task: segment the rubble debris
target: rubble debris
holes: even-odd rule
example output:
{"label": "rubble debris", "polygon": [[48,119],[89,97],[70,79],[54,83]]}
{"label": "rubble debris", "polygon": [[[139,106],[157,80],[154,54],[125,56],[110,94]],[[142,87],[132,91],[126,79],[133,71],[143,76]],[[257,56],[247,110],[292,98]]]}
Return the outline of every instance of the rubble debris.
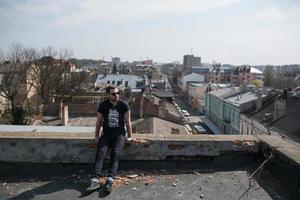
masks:
{"label": "rubble debris", "polygon": [[236,179],[236,175],[234,173],[231,178],[234,180]]}
{"label": "rubble debris", "polygon": [[[155,177],[152,172],[151,175],[145,175],[144,173],[140,172],[137,170],[133,171],[130,171],[130,173],[126,173],[122,171],[121,170],[119,174],[114,181],[113,187],[116,188],[120,187],[124,185],[131,185],[129,184],[134,183],[137,181],[143,181],[143,184],[148,185],[154,183],[155,183],[154,177]],[[105,181],[105,180],[101,180],[101,181],[104,185]],[[131,175],[126,175],[126,174],[130,174]],[[144,176],[141,176],[142,175]]]}
{"label": "rubble debris", "polygon": [[135,140],[134,138],[130,144],[142,144],[147,143],[147,140],[143,139],[141,139],[135,138]]}
{"label": "rubble debris", "polygon": [[199,175],[201,174],[197,171],[193,171],[194,174]]}
{"label": "rubble debris", "polygon": [[133,174],[131,175],[127,175],[128,178],[133,179],[139,176],[137,174]]}
{"label": "rubble debris", "polygon": [[169,180],[175,180],[177,178],[173,176],[168,176],[164,179]]}

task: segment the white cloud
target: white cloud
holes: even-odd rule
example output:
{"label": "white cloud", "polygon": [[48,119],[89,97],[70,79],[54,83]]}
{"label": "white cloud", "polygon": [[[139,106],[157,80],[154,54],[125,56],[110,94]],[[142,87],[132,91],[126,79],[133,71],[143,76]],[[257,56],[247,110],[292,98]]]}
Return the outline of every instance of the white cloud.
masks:
{"label": "white cloud", "polygon": [[[243,0],[101,0],[51,0],[47,1],[29,0],[18,3],[11,3],[7,1],[6,5],[0,4],[0,22],[18,25],[23,24],[24,32],[16,33],[15,40],[30,39],[33,44],[48,43],[72,47],[79,56],[92,57],[104,56],[108,58],[112,55],[119,56],[123,58],[134,59],[147,56],[163,61],[174,60],[181,60],[183,54],[188,53],[192,47],[196,55],[202,56],[204,60],[215,60],[232,64],[239,63],[261,64],[266,63],[291,63],[299,61],[300,33],[300,5],[289,5],[281,6],[269,2],[269,7],[249,6],[249,0],[242,4],[234,5]],[[10,30],[6,29],[6,38],[3,43],[14,38],[14,34],[10,34]],[[189,20],[186,16],[191,13],[195,19]],[[164,23],[158,21],[165,18]],[[24,36],[27,31],[28,39]],[[38,27],[39,32],[34,29]],[[119,26],[115,25],[124,22]],[[233,9],[242,9],[237,11]]]}
{"label": "white cloud", "polygon": [[46,1],[34,0],[28,0],[18,4],[10,2],[6,8],[10,12],[3,13],[2,16],[9,15],[8,19],[27,20],[33,17],[37,17],[47,15],[54,15],[52,20],[55,25],[61,25],[65,26],[76,25],[80,26],[88,23],[101,22],[117,22],[137,19],[154,18],[172,14],[207,11],[215,8],[232,4],[241,0],[162,0],[78,0],[74,1],[68,0],[63,0],[59,1],[55,0]]}
{"label": "white cloud", "polygon": [[284,13],[281,11],[276,7],[272,8],[271,8],[267,10],[261,11],[257,13],[256,14],[257,19],[265,21],[265,20],[269,21],[270,20],[281,20],[285,18],[286,17],[286,13]]}
{"label": "white cloud", "polygon": [[300,7],[299,5],[295,5],[295,6],[289,8],[285,10],[281,9],[280,9],[277,7],[270,8],[266,10],[262,11],[256,13],[255,18],[258,22],[277,23],[294,23],[299,24],[300,22]]}

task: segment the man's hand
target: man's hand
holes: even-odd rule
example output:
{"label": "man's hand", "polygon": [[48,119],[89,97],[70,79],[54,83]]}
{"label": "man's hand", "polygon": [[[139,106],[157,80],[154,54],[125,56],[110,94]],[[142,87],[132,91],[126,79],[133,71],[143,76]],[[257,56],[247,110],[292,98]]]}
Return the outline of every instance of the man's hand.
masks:
{"label": "man's hand", "polygon": [[95,139],[96,144],[98,144],[99,140],[99,136],[95,136],[94,141]]}
{"label": "man's hand", "polygon": [[128,144],[132,143],[133,141],[134,140],[130,137],[129,137],[125,139],[125,143]]}

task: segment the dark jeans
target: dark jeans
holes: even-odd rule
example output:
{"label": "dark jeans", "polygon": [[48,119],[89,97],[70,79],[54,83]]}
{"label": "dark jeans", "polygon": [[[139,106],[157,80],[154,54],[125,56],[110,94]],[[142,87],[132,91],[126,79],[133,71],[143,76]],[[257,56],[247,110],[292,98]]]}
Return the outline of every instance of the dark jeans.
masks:
{"label": "dark jeans", "polygon": [[113,137],[102,135],[99,140],[97,147],[96,158],[95,157],[94,168],[92,174],[94,176],[98,178],[100,177],[104,159],[106,155],[108,149],[111,148],[110,164],[108,173],[108,177],[110,177],[114,178],[118,168],[119,163],[119,159],[125,143],[125,137],[124,135],[120,135]]}

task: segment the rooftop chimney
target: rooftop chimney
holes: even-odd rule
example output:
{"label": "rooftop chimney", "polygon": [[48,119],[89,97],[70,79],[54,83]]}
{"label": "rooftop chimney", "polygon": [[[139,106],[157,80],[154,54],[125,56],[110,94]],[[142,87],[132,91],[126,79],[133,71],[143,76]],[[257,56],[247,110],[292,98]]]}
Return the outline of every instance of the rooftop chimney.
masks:
{"label": "rooftop chimney", "polygon": [[275,99],[274,108],[274,120],[276,120],[285,115],[286,113],[287,96],[287,91],[288,90],[284,89],[282,95],[278,97]]}
{"label": "rooftop chimney", "polygon": [[59,119],[63,119],[63,102],[60,102],[59,105]]}
{"label": "rooftop chimney", "polygon": [[256,92],[257,99],[256,104],[256,111],[260,110],[262,107],[262,95],[260,90],[259,90],[257,91]]}
{"label": "rooftop chimney", "polygon": [[63,108],[63,124],[65,127],[68,123],[69,114],[68,111],[68,105],[64,105]]}
{"label": "rooftop chimney", "polygon": [[140,102],[139,113],[139,118],[142,119],[143,118],[144,104],[144,93],[145,89],[143,88],[141,92]]}

